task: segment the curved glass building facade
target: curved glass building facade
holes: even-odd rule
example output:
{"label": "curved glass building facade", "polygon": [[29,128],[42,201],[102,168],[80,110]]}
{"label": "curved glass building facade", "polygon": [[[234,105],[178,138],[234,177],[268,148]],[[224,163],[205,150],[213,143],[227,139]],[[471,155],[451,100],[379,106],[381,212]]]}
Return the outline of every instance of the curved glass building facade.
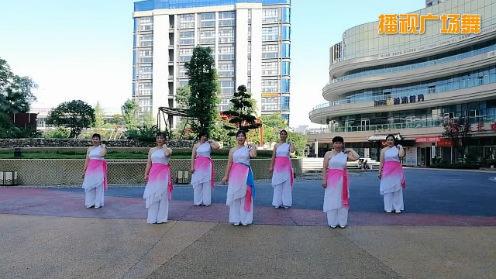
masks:
{"label": "curved glass building facade", "polygon": [[365,23],[345,31],[341,42],[330,47],[329,82],[323,87],[323,96],[326,101],[313,109],[309,115],[312,122],[327,125],[327,130],[310,135],[311,141],[318,141],[325,150],[332,136],[341,135],[365,157],[377,157],[377,140],[388,134],[397,134],[409,148],[406,165],[429,165],[435,157],[452,162],[457,159],[452,150],[452,144],[443,139],[444,125],[451,119],[468,119],[471,125],[470,140],[473,146],[480,146],[469,153],[475,153],[478,159],[494,159],[496,152],[496,38],[496,1],[477,0],[471,1],[449,0],[445,1],[426,1],[426,8],[409,13],[422,15],[465,14],[477,14],[481,17],[480,34],[441,34],[441,21],[427,21],[425,34],[396,35],[381,35],[378,31],[378,22]]}

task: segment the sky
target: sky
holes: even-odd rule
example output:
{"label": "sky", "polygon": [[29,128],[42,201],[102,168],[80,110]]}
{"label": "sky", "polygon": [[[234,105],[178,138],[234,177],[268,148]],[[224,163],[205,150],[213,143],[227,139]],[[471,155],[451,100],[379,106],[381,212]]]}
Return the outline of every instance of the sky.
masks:
{"label": "sky", "polygon": [[[1,13],[0,22],[0,57],[8,62],[13,72],[19,75],[31,77],[39,86],[34,92],[37,100],[31,107],[38,108],[52,108],[65,100],[81,99],[94,106],[98,101],[107,113],[119,113],[121,104],[131,97],[133,22],[132,18],[133,8],[133,0],[0,0]],[[302,125],[319,126],[310,122],[308,114],[314,106],[325,102],[320,91],[328,81],[329,47],[341,40],[344,31],[356,25],[377,20],[379,15],[385,13],[405,13],[415,11],[425,6],[425,0],[292,0],[292,26],[291,107],[290,126],[295,127]]]}

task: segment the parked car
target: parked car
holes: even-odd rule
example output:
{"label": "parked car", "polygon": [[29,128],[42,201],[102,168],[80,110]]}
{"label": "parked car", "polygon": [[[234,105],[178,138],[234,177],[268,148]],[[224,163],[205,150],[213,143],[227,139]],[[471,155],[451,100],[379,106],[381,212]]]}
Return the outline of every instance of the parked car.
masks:
{"label": "parked car", "polygon": [[347,168],[367,169],[378,169],[380,164],[381,163],[377,161],[367,157],[362,157],[355,161],[348,161],[347,164]]}

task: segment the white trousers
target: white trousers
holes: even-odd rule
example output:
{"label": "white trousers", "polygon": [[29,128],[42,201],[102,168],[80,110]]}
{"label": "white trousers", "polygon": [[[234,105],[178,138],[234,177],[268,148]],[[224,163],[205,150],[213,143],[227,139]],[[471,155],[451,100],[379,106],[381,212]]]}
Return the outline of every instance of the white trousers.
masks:
{"label": "white trousers", "polygon": [[234,224],[238,224],[240,223],[244,225],[252,224],[253,220],[253,199],[252,197],[251,207],[249,212],[244,211],[244,205],[245,199],[243,196],[242,198],[234,200],[230,206],[229,207],[229,223]]}
{"label": "white trousers", "polygon": [[154,203],[149,206],[148,211],[147,223],[151,224],[156,223],[164,223],[168,221],[168,212],[169,202],[166,196],[165,198],[163,198],[159,201]]}
{"label": "white trousers", "polygon": [[286,180],[286,181],[280,184],[273,186],[273,199],[272,204],[274,207],[278,207],[282,206],[287,207],[291,207],[292,205],[292,191],[291,187],[290,180]]}
{"label": "white trousers", "polygon": [[207,183],[202,183],[198,185],[193,188],[194,192],[194,205],[200,205],[202,204],[207,206],[211,205],[211,186],[209,182],[205,182]]}
{"label": "white trousers", "polygon": [[344,228],[347,224],[348,214],[348,208],[344,207],[341,207],[341,208],[330,210],[325,213],[327,213],[327,217],[328,225],[332,227],[336,227],[338,225]]}
{"label": "white trousers", "polygon": [[395,212],[399,212],[403,210],[404,210],[404,205],[402,189],[398,190],[399,191],[384,194],[384,210],[387,212],[391,212],[394,210]]}
{"label": "white trousers", "polygon": [[104,192],[103,185],[92,189],[88,190],[85,189],[85,206],[88,208],[93,206],[96,208],[103,207],[104,205]]}

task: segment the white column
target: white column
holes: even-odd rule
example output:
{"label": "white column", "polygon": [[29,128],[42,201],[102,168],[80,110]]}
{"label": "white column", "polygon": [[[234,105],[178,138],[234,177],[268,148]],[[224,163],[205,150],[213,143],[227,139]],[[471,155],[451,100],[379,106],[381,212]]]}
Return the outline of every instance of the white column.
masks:
{"label": "white column", "polygon": [[257,7],[252,9],[251,43],[251,88],[252,98],[254,98],[257,106],[256,111],[258,115],[261,115],[261,110],[262,76],[262,72],[261,68],[262,64],[262,16],[263,18],[262,9],[262,5],[258,3]]}
{"label": "white column", "polygon": [[169,31],[169,15],[154,15],[153,44],[153,82],[152,105],[152,113],[154,118],[157,116],[158,108],[162,106],[168,107],[168,65],[169,57],[168,59]]}
{"label": "white column", "polygon": [[235,69],[236,81],[236,88],[241,85],[247,85],[248,77],[247,69],[248,67],[248,58],[247,60],[248,52],[248,9],[243,7],[236,6],[236,30],[235,39],[236,43],[235,47],[236,63]]}
{"label": "white column", "polygon": [[316,159],[318,156],[319,152],[319,148],[318,146],[319,142],[317,141],[315,141],[314,146],[315,153],[316,155]]}

